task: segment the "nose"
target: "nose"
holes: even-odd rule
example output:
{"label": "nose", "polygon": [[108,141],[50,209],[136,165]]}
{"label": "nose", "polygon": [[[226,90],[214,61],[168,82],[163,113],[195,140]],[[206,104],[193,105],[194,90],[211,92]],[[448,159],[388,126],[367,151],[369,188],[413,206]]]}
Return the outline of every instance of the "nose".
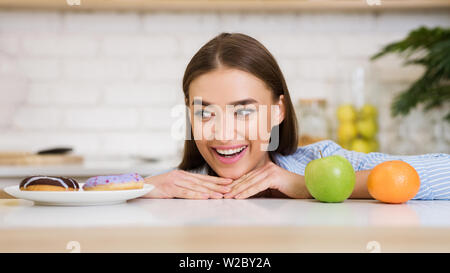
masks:
{"label": "nose", "polygon": [[235,136],[235,124],[234,114],[229,114],[226,110],[225,113],[220,114],[215,120],[214,129],[214,135],[216,140],[234,140]]}

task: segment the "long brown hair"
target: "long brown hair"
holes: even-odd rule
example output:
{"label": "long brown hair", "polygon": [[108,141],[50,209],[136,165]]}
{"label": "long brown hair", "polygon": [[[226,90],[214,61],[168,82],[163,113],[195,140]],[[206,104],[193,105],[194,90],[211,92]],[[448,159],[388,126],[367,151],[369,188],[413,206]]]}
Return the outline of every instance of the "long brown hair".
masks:
{"label": "long brown hair", "polygon": [[[284,95],[285,116],[283,121],[279,124],[279,128],[273,127],[271,137],[279,137],[276,150],[269,151],[270,158],[273,160],[273,153],[279,153],[283,155],[289,155],[296,151],[298,143],[297,124],[297,120],[284,77],[275,59],[272,55],[262,44],[252,37],[239,33],[221,33],[201,47],[188,64],[183,77],[183,90],[185,97],[185,103],[189,107],[189,88],[192,81],[199,76],[215,69],[221,66],[238,69],[252,74],[264,82],[272,92],[274,100],[278,100],[280,95]],[[178,168],[184,170],[191,170],[205,165],[206,162],[197,147],[193,137],[190,122],[188,115],[186,115],[186,130],[190,137],[185,140],[183,158]],[[206,163],[209,175],[216,175],[214,171]],[[279,130],[279,135],[273,135],[274,129]]]}

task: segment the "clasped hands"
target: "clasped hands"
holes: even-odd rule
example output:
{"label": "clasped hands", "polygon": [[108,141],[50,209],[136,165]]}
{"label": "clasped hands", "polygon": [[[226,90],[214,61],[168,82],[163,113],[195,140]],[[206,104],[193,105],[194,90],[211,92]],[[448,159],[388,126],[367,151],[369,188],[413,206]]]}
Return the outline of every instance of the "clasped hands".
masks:
{"label": "clasped hands", "polygon": [[227,178],[217,177],[193,173],[181,170],[173,170],[167,173],[151,177],[145,178],[145,182],[156,186],[151,192],[143,197],[152,198],[176,198],[199,199],[216,199],[227,198],[244,199],[255,195],[269,189],[278,191],[291,198],[308,198],[308,193],[305,186],[304,177],[300,175],[290,172],[277,165],[271,161],[264,165],[255,169],[239,178],[234,180]]}

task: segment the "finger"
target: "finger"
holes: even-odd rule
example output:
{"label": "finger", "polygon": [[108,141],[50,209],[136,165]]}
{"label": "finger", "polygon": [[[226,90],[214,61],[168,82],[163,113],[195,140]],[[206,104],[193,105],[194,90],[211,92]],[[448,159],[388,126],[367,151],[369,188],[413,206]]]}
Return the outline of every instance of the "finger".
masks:
{"label": "finger", "polygon": [[252,196],[269,188],[270,188],[270,181],[267,179],[263,179],[259,181],[235,196],[236,199],[244,199]]}
{"label": "finger", "polygon": [[259,172],[250,177],[245,181],[236,186],[228,193],[224,195],[224,198],[232,198],[239,194],[250,187],[256,183],[257,183],[263,179],[267,176],[267,173],[265,172]]}
{"label": "finger", "polygon": [[198,180],[197,179],[196,183],[201,185],[201,186],[205,187],[214,192],[221,193],[223,194],[231,191],[231,187],[229,186],[221,185],[210,182]]}
{"label": "finger", "polygon": [[173,196],[177,198],[194,199],[207,199],[209,198],[209,194],[195,191],[191,190],[190,189],[178,186],[177,185],[174,189],[174,193]]}
{"label": "finger", "polygon": [[200,179],[194,176],[187,176],[183,178],[186,179],[184,180],[190,181],[207,188],[215,192],[222,193],[226,193],[230,191],[231,189],[231,187],[224,185],[211,182]]}
{"label": "finger", "polygon": [[187,176],[195,177],[202,180],[215,183],[218,184],[228,184],[232,182],[233,181],[231,178],[227,178],[211,176],[207,175],[194,173],[186,172],[189,175]]}
{"label": "finger", "polygon": [[233,182],[230,186],[232,188],[248,179],[249,179],[254,175],[262,170],[262,168],[257,168],[259,169],[255,169],[235,180]]}
{"label": "finger", "polygon": [[208,197],[217,198],[222,198],[223,196],[222,194],[214,191],[207,188],[202,185],[198,184],[193,181],[183,180],[179,181],[174,181],[174,184],[180,187],[192,190],[196,192],[198,192],[208,194]]}
{"label": "finger", "polygon": [[244,182],[246,180],[252,179],[254,176],[266,170],[266,169],[268,165],[267,164],[263,166],[253,170],[250,172],[242,176],[233,182],[230,186],[232,188],[233,188],[237,185]]}
{"label": "finger", "polygon": [[250,172],[233,181],[229,186],[232,188],[246,180],[253,172],[254,171]]}
{"label": "finger", "polygon": [[231,191],[235,191],[238,186],[244,184],[248,183],[246,182],[252,179],[256,173],[258,173],[257,171],[253,171],[243,176],[237,180],[233,182],[230,186],[231,187]]}

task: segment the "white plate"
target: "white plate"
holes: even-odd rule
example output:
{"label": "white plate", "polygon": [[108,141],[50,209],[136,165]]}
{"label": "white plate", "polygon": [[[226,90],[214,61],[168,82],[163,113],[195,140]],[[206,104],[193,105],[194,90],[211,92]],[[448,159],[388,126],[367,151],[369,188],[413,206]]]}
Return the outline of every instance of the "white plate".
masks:
{"label": "white plate", "polygon": [[155,187],[146,183],[142,189],[107,191],[83,191],[82,187],[84,183],[80,183],[80,191],[21,191],[18,185],[4,188],[4,191],[13,196],[20,199],[24,199],[34,201],[36,205],[67,206],[80,206],[101,205],[105,205],[123,203],[128,200],[140,197],[151,191]]}

